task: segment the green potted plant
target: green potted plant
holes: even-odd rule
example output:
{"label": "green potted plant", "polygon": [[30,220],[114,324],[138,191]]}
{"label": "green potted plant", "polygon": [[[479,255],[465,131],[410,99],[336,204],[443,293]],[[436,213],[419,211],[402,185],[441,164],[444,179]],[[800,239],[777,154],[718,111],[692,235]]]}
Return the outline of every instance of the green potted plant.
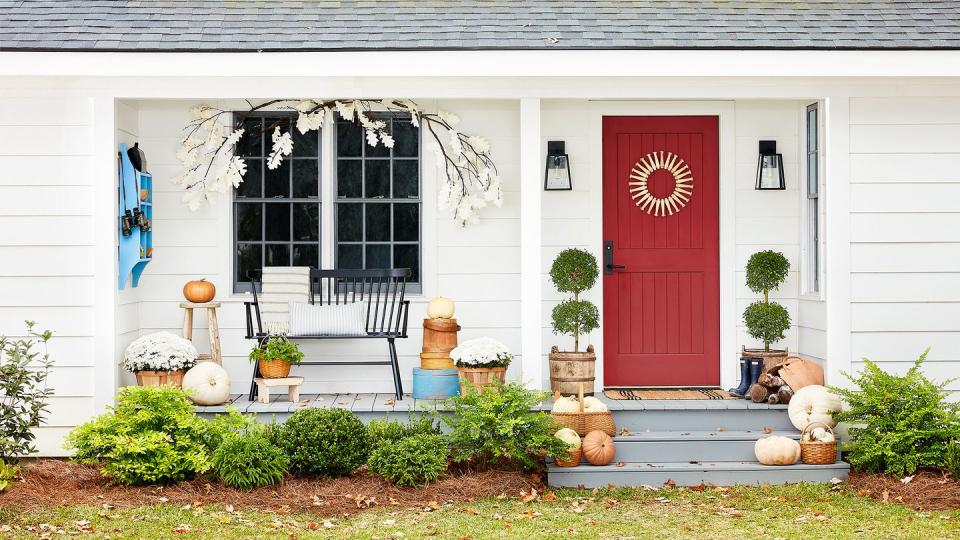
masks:
{"label": "green potted plant", "polygon": [[790,265],[784,254],[770,250],[753,253],[746,266],[746,284],[751,291],[763,294],[763,299],[751,303],[742,314],[750,336],[760,341],[763,345],[763,349],[748,349],[744,346],[744,356],[763,358],[764,371],[786,359],[789,352],[785,349],[779,350],[771,349],[771,345],[783,339],[791,324],[790,316],[786,308],[775,302],[771,302],[769,298],[770,291],[776,290],[786,279]]}
{"label": "green potted plant", "polygon": [[580,299],[580,294],[595,285],[599,272],[597,260],[589,251],[571,248],[562,251],[553,262],[550,272],[550,278],[557,290],[566,293],[572,293],[572,297],[555,306],[552,312],[552,327],[555,334],[572,336],[574,340],[574,351],[561,351],[556,345],[551,348],[549,362],[552,391],[564,394],[577,394],[581,381],[585,386],[585,395],[593,395],[596,356],[592,345],[587,345],[585,352],[580,352],[580,338],[599,327],[599,313],[597,308],[591,301]]}
{"label": "green potted plant", "polygon": [[285,335],[272,335],[251,351],[249,357],[252,362],[259,362],[259,368],[260,376],[267,378],[282,378],[288,376],[292,365],[300,365],[304,356],[297,344],[291,341]]}

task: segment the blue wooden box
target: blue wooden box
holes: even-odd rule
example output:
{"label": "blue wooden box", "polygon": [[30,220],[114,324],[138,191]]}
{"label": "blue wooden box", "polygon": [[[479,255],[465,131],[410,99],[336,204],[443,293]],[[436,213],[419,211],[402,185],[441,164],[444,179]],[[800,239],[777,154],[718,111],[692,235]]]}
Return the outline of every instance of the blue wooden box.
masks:
{"label": "blue wooden box", "polygon": [[458,395],[460,389],[457,369],[446,369],[430,370],[414,367],[413,370],[413,395],[414,399],[436,400],[444,399]]}

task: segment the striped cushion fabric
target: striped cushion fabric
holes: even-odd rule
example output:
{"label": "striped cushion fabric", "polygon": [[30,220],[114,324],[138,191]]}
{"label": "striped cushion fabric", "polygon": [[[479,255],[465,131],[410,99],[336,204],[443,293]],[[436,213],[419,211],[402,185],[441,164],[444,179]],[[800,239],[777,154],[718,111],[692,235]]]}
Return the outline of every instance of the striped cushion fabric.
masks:
{"label": "striped cushion fabric", "polygon": [[334,305],[314,305],[307,303],[290,301],[289,306],[290,336],[362,336],[366,335],[365,325],[366,321],[366,303],[362,302]]}

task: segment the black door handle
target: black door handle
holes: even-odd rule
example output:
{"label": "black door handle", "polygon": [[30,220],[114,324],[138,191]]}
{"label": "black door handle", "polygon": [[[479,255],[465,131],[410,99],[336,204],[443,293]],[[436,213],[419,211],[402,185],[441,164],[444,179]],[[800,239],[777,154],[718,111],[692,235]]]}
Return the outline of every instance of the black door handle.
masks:
{"label": "black door handle", "polygon": [[607,263],[606,268],[611,270],[614,269],[626,269],[625,265],[613,264],[608,264]]}
{"label": "black door handle", "polygon": [[613,240],[606,240],[604,243],[603,258],[604,256],[604,275],[612,275],[614,269],[624,269],[626,266],[613,263]]}

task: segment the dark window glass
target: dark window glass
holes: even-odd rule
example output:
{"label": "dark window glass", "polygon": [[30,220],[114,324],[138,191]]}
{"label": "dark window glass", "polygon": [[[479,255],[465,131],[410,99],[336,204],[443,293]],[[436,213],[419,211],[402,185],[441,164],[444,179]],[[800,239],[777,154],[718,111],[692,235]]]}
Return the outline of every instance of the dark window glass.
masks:
{"label": "dark window glass", "polygon": [[338,118],[336,132],[337,209],[335,213],[337,246],[335,258],[337,268],[411,268],[413,275],[411,291],[419,290],[420,272],[421,203],[420,196],[420,130],[412,125],[409,118],[396,115],[379,116],[386,122],[394,138],[394,148],[387,148],[378,141],[377,146],[370,146],[365,139],[363,129],[353,122]]}
{"label": "dark window glass", "polygon": [[[235,292],[245,292],[249,290],[247,271],[261,269],[265,266],[303,266],[320,267],[320,218],[321,212],[319,199],[320,133],[315,131],[305,135],[298,132],[288,116],[278,116],[273,112],[270,116],[250,116],[242,121],[246,130],[238,145],[238,153],[246,157],[247,171],[241,184],[235,191],[234,215],[235,263]],[[278,168],[270,170],[265,167],[265,158],[272,149],[272,133],[278,126],[284,133],[293,128],[294,154],[286,157]]]}

